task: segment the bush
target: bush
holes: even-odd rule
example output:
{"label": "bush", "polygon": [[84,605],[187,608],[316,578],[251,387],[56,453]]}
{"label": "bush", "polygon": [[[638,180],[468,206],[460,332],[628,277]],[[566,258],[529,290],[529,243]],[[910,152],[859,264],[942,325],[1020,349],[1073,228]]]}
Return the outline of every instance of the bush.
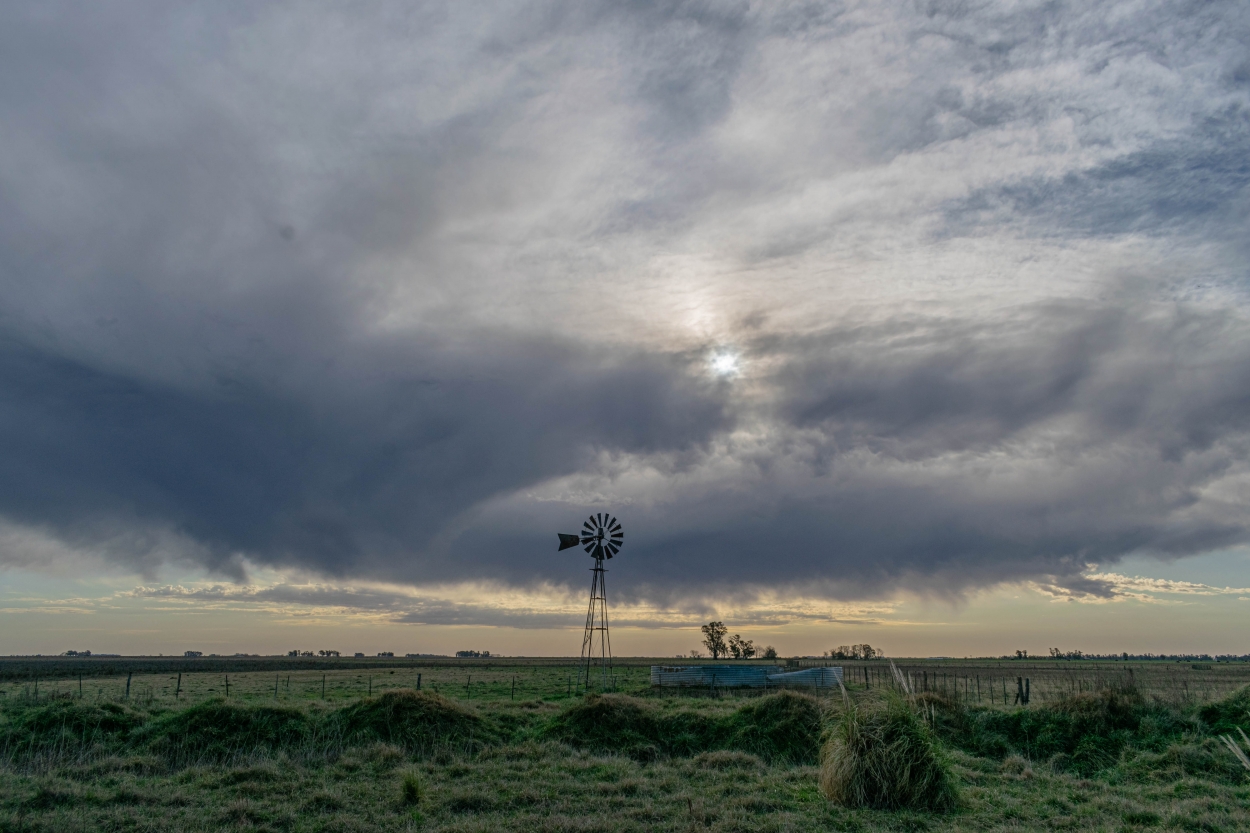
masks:
{"label": "bush", "polygon": [[98,745],[115,749],[145,722],[146,716],[124,705],[113,703],[86,703],[76,700],[63,700],[42,704],[6,709],[8,719],[0,723],[0,747],[16,750],[21,749],[26,756],[48,749],[79,749]]}
{"label": "bush", "polygon": [[1214,734],[1234,733],[1237,728],[1250,732],[1250,686],[1246,686],[1221,701],[1214,702],[1199,709],[1198,715]]}
{"label": "bush", "polygon": [[821,754],[820,787],[827,799],[851,807],[944,811],[952,810],[958,801],[950,770],[925,723],[918,718],[911,705],[899,697],[889,694],[878,700],[845,705],[829,727]]}
{"label": "bush", "polygon": [[1116,687],[1065,697],[1039,708],[1025,708],[1008,711],[978,708],[966,710],[954,703],[937,712],[939,733],[953,745],[976,755],[1000,758],[1010,754],[1020,754],[1032,760],[1050,760],[1055,769],[1088,776],[1115,765],[1126,748],[1161,750],[1180,740],[1189,726],[1181,714],[1163,704],[1149,703],[1132,687]]}
{"label": "bush", "polygon": [[307,715],[299,709],[274,706],[245,706],[231,704],[223,700],[211,700],[154,720],[143,732],[155,751],[180,757],[221,759],[259,749],[274,749],[301,745],[310,735],[311,723]]}
{"label": "bush", "polygon": [[330,718],[330,723],[338,727],[348,742],[381,740],[410,750],[453,745],[473,745],[498,741],[498,732],[474,710],[435,693],[411,690],[396,690],[356,702],[337,710]]}
{"label": "bush", "polygon": [[821,713],[818,703],[809,696],[792,692],[783,692],[753,701],[737,710],[731,718],[733,729],[726,746],[755,754],[769,761],[805,764],[814,764],[818,760]]}
{"label": "bush", "polygon": [[728,715],[718,717],[695,711],[683,710],[666,714],[635,698],[618,695],[591,695],[558,714],[543,731],[544,736],[577,747],[603,752],[617,752],[642,760],[652,760],[659,756],[692,756],[715,750],[739,750],[771,761],[815,764],[819,751],[820,710],[816,701],[806,695],[784,692],[755,699]]}
{"label": "bush", "polygon": [[690,726],[679,727],[676,733],[665,737],[661,730],[658,717],[653,709],[634,698],[628,696],[591,694],[557,714],[543,731],[544,736],[577,747],[600,751],[613,751],[644,759],[653,759],[662,749],[667,753],[674,745],[690,747],[694,751],[702,751],[706,746],[703,732],[696,732],[696,737],[691,737]]}

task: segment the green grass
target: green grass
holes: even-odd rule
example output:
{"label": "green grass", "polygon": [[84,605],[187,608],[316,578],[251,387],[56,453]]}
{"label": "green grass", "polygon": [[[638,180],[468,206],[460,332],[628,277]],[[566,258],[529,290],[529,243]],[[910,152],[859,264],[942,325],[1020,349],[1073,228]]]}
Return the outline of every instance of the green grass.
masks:
{"label": "green grass", "polygon": [[793,692],[754,698],[674,698],[607,696],[551,702],[475,701],[397,690],[346,703],[246,704],[218,700],[192,705],[94,703],[84,699],[0,704],[0,831],[176,830],[331,831],[485,830],[650,831],[1150,830],[1235,831],[1250,829],[1250,779],[1216,735],[1250,727],[1249,690],[1202,706],[1167,705],[1123,688],[1073,696],[1025,709],[988,709],[923,694],[918,700],[932,716],[932,729],[858,693],[862,727],[874,725],[885,743],[937,754],[959,803],[919,802],[908,809],[844,806],[822,796],[817,764],[822,728],[832,735],[846,714],[840,700],[825,703]]}
{"label": "green grass", "polygon": [[825,797],[845,806],[900,810],[951,811],[957,806],[957,792],[948,762],[924,719],[924,704],[891,691],[882,696],[854,702],[848,700],[830,721],[821,755],[820,785]]}

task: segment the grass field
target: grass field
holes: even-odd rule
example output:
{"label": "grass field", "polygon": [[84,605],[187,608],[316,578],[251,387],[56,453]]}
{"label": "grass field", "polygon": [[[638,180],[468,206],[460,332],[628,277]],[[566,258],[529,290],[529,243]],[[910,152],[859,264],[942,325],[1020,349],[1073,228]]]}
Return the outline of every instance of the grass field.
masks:
{"label": "grass field", "polygon": [[[39,700],[29,664],[0,666],[0,831],[157,830],[389,831],[566,830],[644,831],[1131,830],[1250,831],[1250,777],[1217,737],[1250,726],[1250,668],[1236,664],[897,661],[901,671],[929,685],[915,700],[958,789],[958,804],[948,813],[848,808],[825,800],[817,784],[821,731],[847,707],[840,692],[706,696],[652,691],[647,660],[617,664],[617,695],[570,697],[568,660],[332,662],[319,669],[255,659],[209,670],[181,659],[131,678],[131,699],[123,700],[125,660],[39,666]],[[887,692],[888,663],[844,663],[851,701],[870,702]],[[1013,695],[1016,676],[1029,677],[1033,694],[1027,709],[1001,703],[1003,680]],[[224,699],[224,675],[230,674],[230,700]]]}
{"label": "grass field", "polygon": [[[571,695],[576,677],[576,662],[565,658],[429,659],[330,659],[240,658],[0,659],[0,701],[34,697],[36,687],[43,697],[70,694],[102,701],[124,697],[129,673],[132,699],[192,702],[225,695],[228,680],[231,696],[247,702],[276,699],[280,702],[315,702],[323,699],[340,702],[392,689],[416,687],[468,700],[556,700]],[[1017,677],[1030,680],[1031,703],[1046,703],[1061,697],[1130,682],[1144,693],[1181,704],[1215,700],[1250,684],[1250,663],[1128,662],[1029,660],[898,660],[894,661],[920,691],[936,691],[951,699],[988,706],[1014,700]],[[649,689],[650,665],[712,662],[673,659],[629,658],[616,661],[612,681],[617,692],[642,693]],[[889,684],[891,673],[887,662],[838,661],[850,690],[877,688]],[[818,661],[789,661],[807,666]]]}

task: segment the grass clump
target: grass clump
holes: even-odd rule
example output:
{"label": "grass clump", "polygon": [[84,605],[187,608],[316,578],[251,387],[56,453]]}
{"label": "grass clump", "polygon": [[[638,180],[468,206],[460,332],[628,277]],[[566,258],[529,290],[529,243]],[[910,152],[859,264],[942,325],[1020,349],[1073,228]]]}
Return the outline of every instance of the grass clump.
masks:
{"label": "grass clump", "polygon": [[309,716],[301,709],[276,706],[252,706],[236,705],[223,700],[211,700],[158,718],[146,726],[144,731],[152,750],[179,758],[223,760],[235,755],[254,751],[298,747],[308,740],[313,728]]}
{"label": "grass clump", "polygon": [[13,761],[28,761],[39,756],[73,754],[94,747],[105,750],[123,749],[130,736],[146,722],[146,715],[119,703],[86,703],[76,700],[58,700],[47,703],[11,706],[0,713],[0,756]]}
{"label": "grass clump", "polygon": [[829,726],[821,755],[819,782],[822,793],[830,800],[847,806],[894,810],[918,810],[942,812],[953,809],[958,801],[952,776],[932,734],[907,701],[891,694],[879,699],[846,704]]}
{"label": "grass clump", "polygon": [[418,805],[423,797],[424,791],[419,772],[414,769],[408,769],[402,774],[400,786],[400,801],[403,806],[410,807]]}
{"label": "grass clump", "polygon": [[1219,734],[1233,733],[1237,730],[1250,731],[1250,686],[1245,686],[1226,698],[1206,705],[1199,708],[1198,715],[1213,733]]}
{"label": "grass clump", "polygon": [[811,697],[793,692],[784,691],[777,694],[761,698],[741,707],[730,718],[733,731],[726,746],[754,754],[770,761],[801,764],[815,764],[818,758],[818,743],[821,727],[821,710],[818,703]]}
{"label": "grass clump", "polygon": [[1041,707],[1006,711],[980,708],[966,709],[956,706],[937,711],[939,733],[953,745],[978,756],[1001,758],[1015,753],[1035,761],[1049,761],[1053,769],[1087,777],[1115,766],[1125,752],[1162,751],[1175,744],[1196,727],[1185,715],[1164,704],[1147,701],[1135,688],[1122,686],[1067,696]]}
{"label": "grass clump", "polygon": [[364,741],[382,741],[409,750],[417,750],[450,746],[472,746],[499,741],[498,731],[470,707],[434,693],[414,690],[394,690],[375,697],[361,700],[336,711],[331,719],[349,743]]}
{"label": "grass clump", "polygon": [[820,707],[813,698],[788,691],[752,700],[732,712],[717,715],[688,709],[666,712],[638,699],[621,695],[591,695],[563,710],[541,731],[544,737],[596,752],[614,752],[642,760],[654,760],[660,757],[688,757],[719,750],[735,750],[755,755],[769,762],[811,764],[817,761],[820,729]]}
{"label": "grass clump", "polygon": [[591,694],[558,713],[543,731],[544,736],[580,748],[603,752],[618,752],[642,759],[654,758],[674,742],[700,744],[700,739],[688,737],[689,727],[677,737],[662,737],[659,717],[654,709],[635,698],[611,694],[605,695]]}

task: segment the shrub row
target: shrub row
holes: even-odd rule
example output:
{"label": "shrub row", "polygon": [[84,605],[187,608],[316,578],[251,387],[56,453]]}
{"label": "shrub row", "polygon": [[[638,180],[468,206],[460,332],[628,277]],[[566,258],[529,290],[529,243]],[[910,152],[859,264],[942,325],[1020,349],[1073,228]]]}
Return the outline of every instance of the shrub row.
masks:
{"label": "shrub row", "polygon": [[[535,736],[592,751],[625,754],[641,760],[725,750],[748,752],[770,762],[808,764],[817,762],[822,723],[821,705],[809,696],[785,692],[749,701],[730,713],[693,709],[667,710],[630,696],[588,696],[550,717],[519,724],[511,714],[485,715],[470,706],[427,692],[400,690],[330,710],[239,704],[216,699],[177,710],[142,710],[123,704],[68,700],[37,704],[6,704],[0,711],[0,760],[14,761],[79,754],[86,751],[155,753],[173,760],[218,759],[257,749],[280,749],[327,752],[382,741],[415,753],[453,746],[466,751]],[[919,695],[917,705],[931,718],[928,730],[947,745],[981,757],[1000,759],[1015,754],[1085,776],[1114,766],[1127,753],[1166,756],[1182,741],[1199,741],[1240,727],[1250,732],[1250,687],[1222,701],[1186,711],[1147,700],[1131,688],[1076,695],[1046,706],[1009,711],[964,706],[931,694]]]}

